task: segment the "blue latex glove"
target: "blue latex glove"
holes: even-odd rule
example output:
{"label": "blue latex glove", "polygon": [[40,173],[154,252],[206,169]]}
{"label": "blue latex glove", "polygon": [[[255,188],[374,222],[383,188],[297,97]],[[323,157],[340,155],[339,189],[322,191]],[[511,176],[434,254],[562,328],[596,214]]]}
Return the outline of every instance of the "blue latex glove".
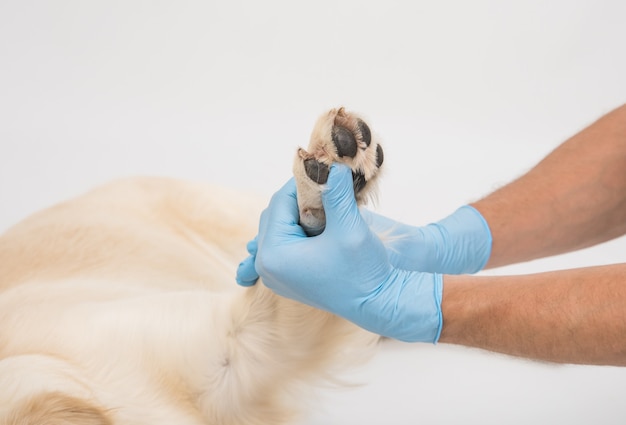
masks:
{"label": "blue latex glove", "polygon": [[[436,273],[451,274],[474,273],[483,269],[489,258],[491,252],[492,240],[490,229],[481,214],[471,206],[463,206],[441,221],[421,227],[403,224],[365,209],[361,209],[361,214],[372,230],[380,236],[387,249],[388,256],[393,266],[401,269]],[[257,238],[249,242],[247,247],[250,254],[238,267],[236,281],[243,286],[253,285],[259,277],[254,266],[257,249]]]}
{"label": "blue latex glove", "polygon": [[255,269],[263,279],[264,284],[279,294],[339,315],[372,332],[405,341],[437,342],[442,324],[441,307],[442,275],[403,270],[392,265],[385,246],[361,216],[354,197],[351,169],[343,165],[333,164],[327,183],[322,193],[322,200],[326,214],[326,227],[323,233],[315,237],[308,237],[298,223],[298,211],[295,181],[291,180],[274,195],[268,207],[262,214],[258,237],[248,247],[252,254],[240,267],[237,280],[243,284],[253,284],[255,273],[250,271],[250,261],[255,258]]}
{"label": "blue latex glove", "polygon": [[258,273],[256,271],[255,266],[256,256],[258,248],[257,237],[247,243],[247,250],[250,255],[239,264],[236,275],[236,282],[242,286],[251,286],[255,284],[259,277]]}
{"label": "blue latex glove", "polygon": [[395,267],[426,272],[449,274],[474,273],[483,269],[487,262],[491,253],[492,239],[490,229],[481,214],[471,206],[467,205],[458,209],[452,214],[439,222],[420,227],[403,224],[365,209],[360,212],[373,231],[381,237],[386,245],[391,262]]}

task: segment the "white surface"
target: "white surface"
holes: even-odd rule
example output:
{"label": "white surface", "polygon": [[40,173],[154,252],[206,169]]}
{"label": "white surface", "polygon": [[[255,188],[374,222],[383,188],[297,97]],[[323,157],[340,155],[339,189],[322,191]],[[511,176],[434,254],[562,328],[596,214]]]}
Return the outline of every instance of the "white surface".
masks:
{"label": "white surface", "polygon": [[[0,10],[0,231],[36,210],[115,177],[141,174],[168,175],[248,188],[268,196],[289,177],[294,147],[306,144],[313,121],[323,110],[340,104],[366,114],[373,130],[383,137],[387,164],[379,210],[405,222],[420,224],[437,219],[522,173],[567,137],[626,100],[626,4],[622,0],[478,2],[368,1],[264,2],[14,1],[2,0]],[[525,424],[626,424],[626,369],[543,365],[456,347],[389,343],[372,363],[355,374],[368,385],[349,391],[322,391],[322,406],[306,424],[352,423]],[[521,273],[626,260],[625,238],[586,251],[504,269],[498,272]]]}

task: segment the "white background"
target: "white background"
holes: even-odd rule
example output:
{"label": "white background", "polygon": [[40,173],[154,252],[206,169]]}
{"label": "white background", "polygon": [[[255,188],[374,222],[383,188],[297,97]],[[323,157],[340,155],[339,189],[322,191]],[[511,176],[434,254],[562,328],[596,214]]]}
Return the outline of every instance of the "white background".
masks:
{"label": "white background", "polygon": [[[372,129],[383,137],[387,170],[381,189],[379,211],[408,223],[421,224],[437,220],[524,172],[562,141],[626,100],[626,3],[620,0],[496,1],[253,1],[0,1],[0,232],[29,213],[116,177],[149,174],[210,181],[270,196],[289,176],[295,147],[306,144],[314,121],[326,109],[340,105],[365,114]],[[388,343],[375,360],[352,376],[366,385],[352,390],[322,390],[319,407],[304,424],[556,424],[626,424],[626,369],[545,365],[457,347]],[[586,251],[502,269],[497,273],[518,273],[626,261],[626,239],[622,238]]]}

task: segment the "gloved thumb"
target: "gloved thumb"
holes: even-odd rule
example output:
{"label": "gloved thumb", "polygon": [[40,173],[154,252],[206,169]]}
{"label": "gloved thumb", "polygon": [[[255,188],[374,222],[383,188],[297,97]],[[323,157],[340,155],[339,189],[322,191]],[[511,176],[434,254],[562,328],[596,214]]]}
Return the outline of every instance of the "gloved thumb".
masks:
{"label": "gloved thumb", "polygon": [[349,167],[343,164],[334,163],[331,167],[327,183],[325,188],[322,192],[322,202],[326,216],[326,229],[335,228],[335,226],[346,227],[350,228],[362,222],[354,194],[352,171]]}

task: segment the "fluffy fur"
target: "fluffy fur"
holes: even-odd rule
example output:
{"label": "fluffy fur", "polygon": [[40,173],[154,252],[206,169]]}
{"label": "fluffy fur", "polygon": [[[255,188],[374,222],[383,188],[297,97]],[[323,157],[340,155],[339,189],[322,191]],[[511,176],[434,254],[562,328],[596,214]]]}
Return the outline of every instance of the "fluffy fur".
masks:
{"label": "fluffy fur", "polygon": [[0,425],[221,424],[278,424],[292,420],[305,396],[299,391],[322,378],[328,378],[357,356],[366,355],[378,338],[328,313],[277,296],[260,283],[250,288],[239,288],[233,280],[237,264],[246,255],[245,244],[255,233],[261,204],[250,197],[218,187],[159,178],[137,178],[115,182],[41,212],[12,227],[0,239]]}

